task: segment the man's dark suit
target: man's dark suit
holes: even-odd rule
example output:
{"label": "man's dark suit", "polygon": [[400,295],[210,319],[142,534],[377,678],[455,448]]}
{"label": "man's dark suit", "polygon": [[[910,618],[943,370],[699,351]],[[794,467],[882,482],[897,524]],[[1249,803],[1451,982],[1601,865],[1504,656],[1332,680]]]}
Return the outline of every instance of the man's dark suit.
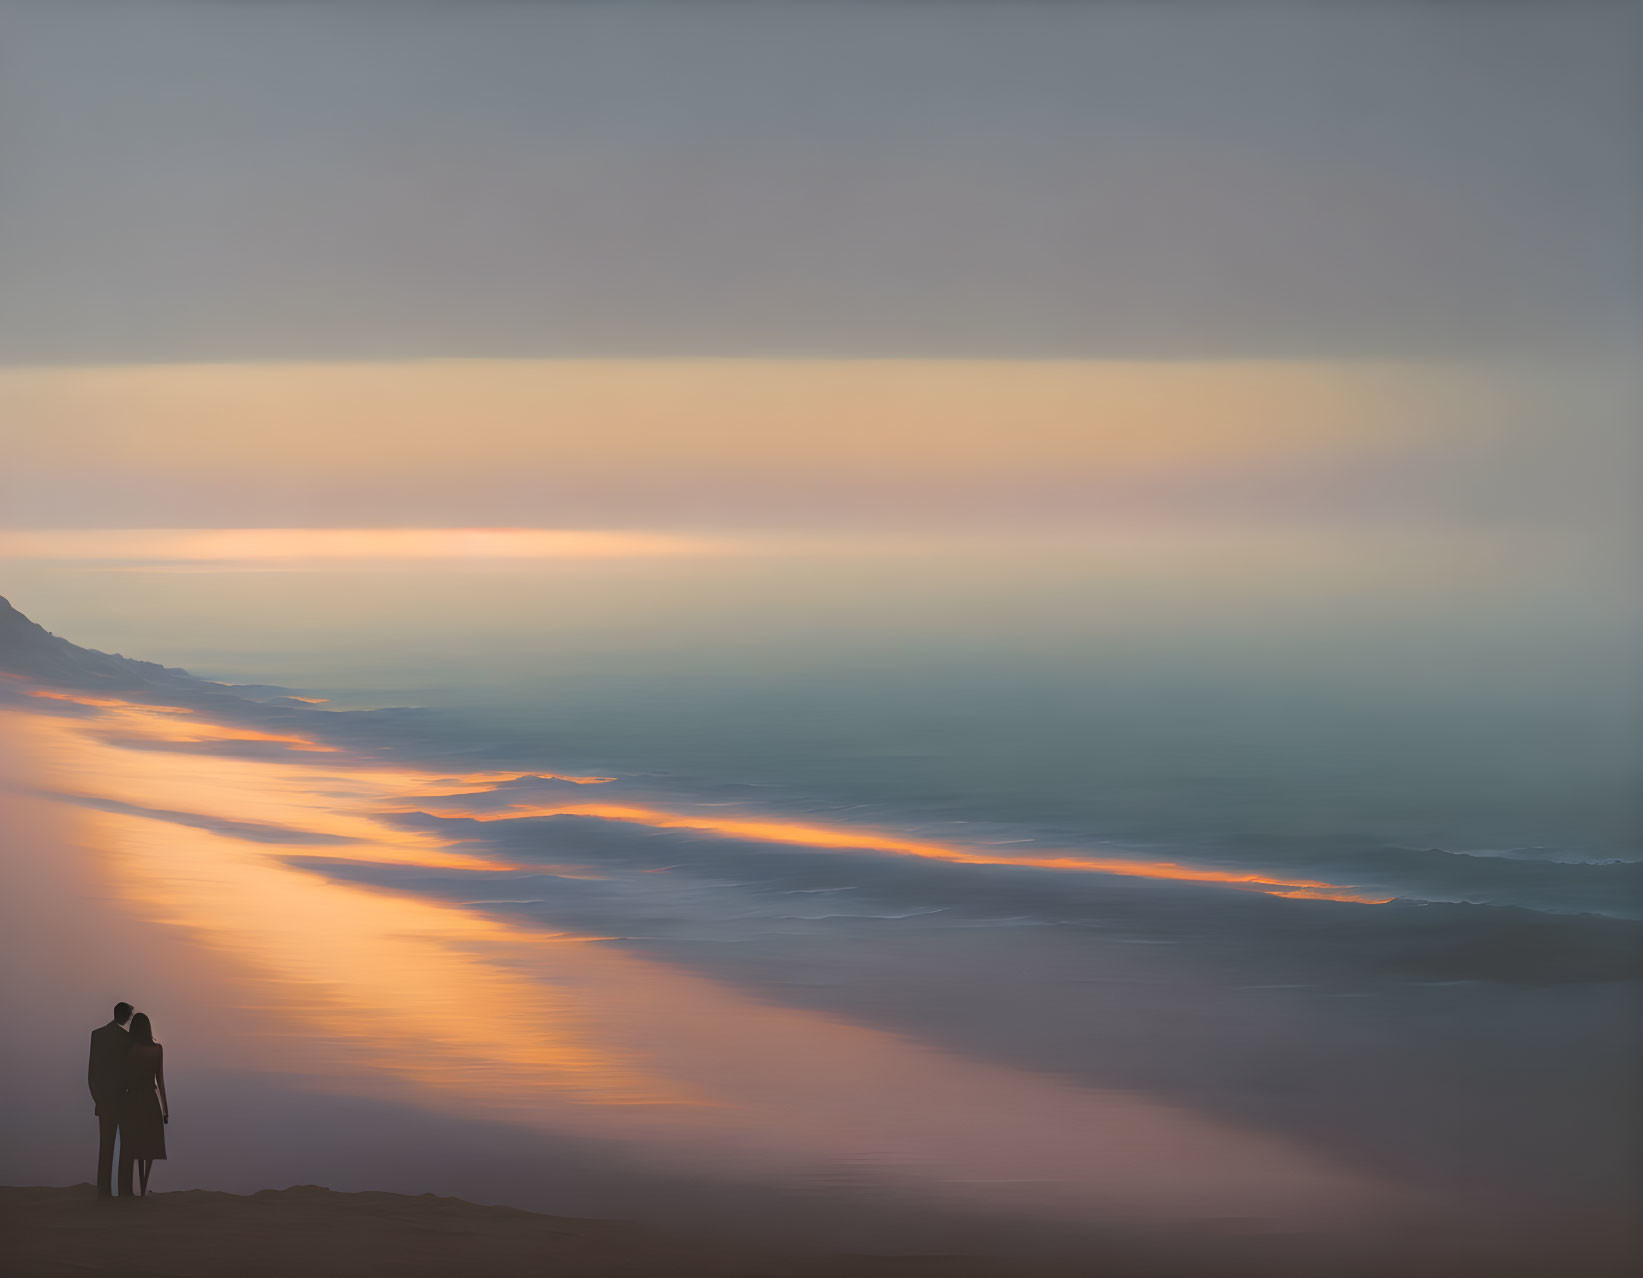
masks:
{"label": "man's dark suit", "polygon": [[[124,1089],[125,1056],[130,1044],[129,1033],[114,1020],[92,1032],[88,1068],[88,1085],[95,1103],[95,1112],[99,1120],[99,1146],[97,1188],[100,1197],[111,1196],[116,1133],[118,1129],[120,1100]],[[131,1165],[122,1159],[119,1189],[121,1196],[131,1193]]]}

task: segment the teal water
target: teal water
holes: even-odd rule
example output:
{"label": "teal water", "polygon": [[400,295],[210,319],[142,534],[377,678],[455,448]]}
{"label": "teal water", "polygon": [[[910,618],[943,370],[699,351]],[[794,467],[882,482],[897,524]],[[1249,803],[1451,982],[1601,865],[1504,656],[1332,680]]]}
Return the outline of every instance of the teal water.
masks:
{"label": "teal water", "polygon": [[993,837],[1075,848],[1109,844],[1223,864],[1324,872],[1404,897],[1637,914],[1640,849],[1635,784],[1643,772],[1637,620],[1615,569],[1552,546],[1386,538],[1319,545],[1214,538],[1157,546],[816,555],[659,563],[267,572],[24,572],[13,592],[19,606],[71,640],[185,667],[208,678],[288,684],[348,705],[416,705],[436,709],[453,750],[658,777],[686,796],[751,785],[771,808],[898,826],[975,822]]}
{"label": "teal water", "polygon": [[[752,1000],[883,1031],[941,1054],[1158,1100],[1291,1141],[1398,1187],[1458,1229],[1489,1237],[1550,1211],[1567,1245],[1602,1250],[1635,1196],[1635,1148],[1625,1121],[1635,1090],[1643,889],[1634,801],[1639,768],[1637,626],[1618,572],[1548,547],[1434,540],[1325,545],[1250,539],[1154,547],[797,556],[591,565],[186,572],[12,566],[7,592],[17,606],[68,639],[233,682],[279,683],[342,709],[412,706],[412,714],[331,715],[273,700],[253,712],[369,756],[434,770],[592,773],[617,778],[598,799],[690,814],[868,829],[1009,858],[1065,853],[1346,884],[1360,900],[1290,899],[1214,882],[935,860],[570,814],[474,823],[451,805],[505,803],[535,790],[440,801],[401,819],[507,863],[550,870],[498,875],[307,857],[303,872],[560,934],[589,936]],[[561,1182],[499,1172],[492,1135],[476,1152],[447,1132],[434,1145],[453,1159],[445,1191],[537,1206],[564,1203]],[[328,1153],[360,1185],[399,1183],[368,1141],[365,1154]],[[588,1211],[632,1213],[638,1191],[589,1190]],[[258,1187],[265,1173],[224,1149],[219,1172]]]}

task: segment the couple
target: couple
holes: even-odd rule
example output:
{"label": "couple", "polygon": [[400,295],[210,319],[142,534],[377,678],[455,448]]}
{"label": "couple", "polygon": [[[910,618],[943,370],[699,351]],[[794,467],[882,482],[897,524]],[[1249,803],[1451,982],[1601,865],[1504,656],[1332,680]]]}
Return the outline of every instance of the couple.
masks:
{"label": "couple", "polygon": [[153,1160],[166,1158],[164,1126],[169,1119],[163,1071],[163,1048],[154,1038],[149,1018],[122,1001],[115,1006],[112,1021],[92,1032],[87,1076],[100,1129],[97,1188],[99,1198],[112,1198],[112,1169],[116,1132],[120,1143],[119,1196],[133,1197],[132,1174],[134,1162],[139,1170],[139,1195],[146,1195]]}

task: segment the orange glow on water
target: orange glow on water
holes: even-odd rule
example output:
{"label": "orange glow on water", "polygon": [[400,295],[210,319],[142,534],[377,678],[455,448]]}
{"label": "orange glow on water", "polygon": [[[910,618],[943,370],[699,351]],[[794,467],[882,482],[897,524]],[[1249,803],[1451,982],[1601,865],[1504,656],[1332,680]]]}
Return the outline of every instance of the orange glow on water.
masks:
{"label": "orange glow on water", "polygon": [[154,715],[196,715],[192,708],[147,703],[38,689],[26,694],[35,698],[55,700],[117,712],[100,718],[99,722],[124,730],[131,730],[144,739],[182,744],[202,744],[217,742],[273,743],[298,751],[332,753],[336,748],[299,735],[271,733],[247,727],[214,723],[197,717],[183,723],[154,719]]}
{"label": "orange glow on water", "polygon": [[[97,708],[127,708],[177,714],[187,714],[194,713],[190,708],[132,702],[124,699],[99,697],[82,694],[74,694],[48,689],[33,689],[26,694],[33,698],[54,700]],[[9,676],[17,679],[22,676]]]}
{"label": "orange glow on water", "polygon": [[[0,713],[27,734],[28,758],[60,799],[102,800],[104,808],[70,808],[95,852],[99,886],[147,924],[183,935],[213,972],[230,969],[238,1006],[222,1009],[221,1039],[243,1038],[249,1067],[288,1076],[305,1088],[398,1101],[454,1114],[607,1140],[686,1173],[795,1174],[840,1163],[886,1169],[902,1186],[928,1186],[1033,1213],[1084,1215],[1098,1209],[1172,1214],[1334,1211],[1375,1191],[1360,1178],[1297,1146],[1141,1097],[952,1054],[908,1037],[776,1003],[586,936],[536,930],[451,901],[348,882],[303,868],[311,860],[555,875],[555,867],[513,865],[460,854],[437,833],[401,829],[392,819],[410,794],[454,781],[435,772],[301,752],[265,760],[182,752],[163,709],[119,704],[93,717]],[[774,824],[787,840],[840,837],[827,827],[734,821],[741,832]],[[454,779],[472,794],[488,792],[516,774],[477,773]],[[148,749],[130,749],[104,729],[116,720],[127,738],[149,731]],[[652,810],[606,806],[616,820]],[[171,997],[189,998],[187,972]]]}
{"label": "orange glow on water", "polygon": [[[529,777],[588,785],[609,784],[615,778],[551,773],[483,772],[436,777],[424,771],[350,768],[350,776],[392,777],[395,784],[378,792],[387,800],[383,813],[421,812],[444,819],[463,819],[484,823],[552,816],[581,816],[664,829],[682,829],[789,846],[870,851],[966,865],[1035,868],[1228,886],[1291,898],[1383,905],[1393,899],[1322,881],[1153,860],[1056,853],[1024,853],[1005,856],[955,844],[857,828],[821,825],[777,819],[693,814],[625,804],[553,803],[514,803],[499,812],[419,806],[438,799],[499,793],[503,785]],[[100,717],[149,741],[184,745],[217,742],[274,743],[300,752],[337,753],[336,748],[303,736],[271,733],[192,718],[184,725],[157,716],[194,713],[182,707],[152,705],[38,689],[28,695],[68,701],[113,712]],[[454,868],[530,870],[534,867],[431,850],[429,838],[406,842],[394,836],[406,864]],[[394,861],[395,854],[373,857],[360,853],[355,859]],[[586,874],[576,867],[563,867],[566,877]],[[436,788],[440,794],[416,794],[415,790]]]}
{"label": "orange glow on water", "polygon": [[1396,899],[1395,897],[1353,893],[1344,889],[1331,889],[1327,891],[1309,887],[1300,887],[1287,890],[1270,890],[1270,895],[1296,899],[1330,900],[1366,904],[1387,904]]}
{"label": "orange glow on water", "polygon": [[[316,849],[240,838],[138,815],[97,811],[82,817],[117,854],[108,861],[121,894],[157,923],[185,929],[210,948],[259,972],[261,1001],[300,1020],[329,1052],[341,1051],[353,1069],[381,1069],[414,1089],[455,1090],[482,1079],[516,1101],[544,1091],[563,1090],[606,1103],[648,1103],[682,1096],[591,1043],[566,999],[525,975],[472,957],[488,947],[522,962],[550,947],[593,943],[584,938],[510,928],[477,913],[316,876],[288,863],[316,851],[328,860],[493,871],[518,868],[480,858],[440,853],[435,840],[378,826],[349,803],[404,780],[403,776],[368,772],[346,778],[357,788],[329,807],[305,796],[337,781],[296,764],[177,757],[161,751],[123,751],[57,722],[31,734],[50,772],[97,782],[105,795],[237,820],[278,818],[295,835],[328,835],[361,840]],[[429,1047],[430,1024],[437,1025],[438,1049]]]}
{"label": "orange glow on water", "polygon": [[265,743],[280,745],[294,751],[318,753],[336,753],[336,748],[299,735],[272,733],[235,725],[223,725],[196,720],[174,727],[170,732],[144,731],[143,735],[150,739],[167,741],[178,744],[236,743],[241,742],[250,744]]}
{"label": "orange glow on water", "polygon": [[502,784],[529,778],[567,782],[580,785],[609,784],[617,779],[612,777],[541,772],[520,773],[516,772],[481,772],[451,776],[428,776],[425,787],[436,787],[444,792],[436,796],[406,796],[419,801],[422,797],[450,797],[461,794],[494,794]]}
{"label": "orange glow on water", "polygon": [[459,809],[431,810],[430,815],[487,822],[566,815],[586,816],[659,828],[696,830],[735,838],[789,845],[874,851],[967,865],[1039,868],[1253,888],[1275,895],[1383,905],[1394,898],[1366,896],[1347,887],[1318,881],[1221,870],[1171,862],[1056,854],[1028,854],[1001,856],[962,846],[857,829],[774,820],[702,816],[627,805],[566,803],[515,805],[501,812],[471,812]]}

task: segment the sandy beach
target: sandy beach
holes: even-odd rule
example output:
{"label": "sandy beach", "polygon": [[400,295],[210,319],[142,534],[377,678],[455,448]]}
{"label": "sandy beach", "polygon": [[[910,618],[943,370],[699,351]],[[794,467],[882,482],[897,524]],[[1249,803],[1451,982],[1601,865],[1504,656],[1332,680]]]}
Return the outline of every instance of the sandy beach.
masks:
{"label": "sandy beach", "polygon": [[550,1273],[568,1278],[643,1275],[799,1278],[886,1275],[926,1278],[997,1278],[1022,1271],[1021,1266],[960,1257],[791,1254],[656,1231],[631,1223],[554,1216],[436,1196],[337,1192],[317,1186],[299,1186],[244,1195],[195,1190],[154,1194],[145,1200],[98,1202],[89,1184],[62,1188],[0,1187],[0,1264],[14,1278],[115,1273],[186,1278],[303,1274],[310,1278],[374,1275],[442,1274],[481,1278]]}

